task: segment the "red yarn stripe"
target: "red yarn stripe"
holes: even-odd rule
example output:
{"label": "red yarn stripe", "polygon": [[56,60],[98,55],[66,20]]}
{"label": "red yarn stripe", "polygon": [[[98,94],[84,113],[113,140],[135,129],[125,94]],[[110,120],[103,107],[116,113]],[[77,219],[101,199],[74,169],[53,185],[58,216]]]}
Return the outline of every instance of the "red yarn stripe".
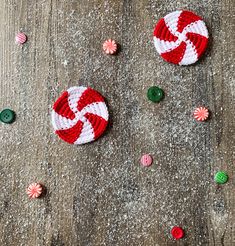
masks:
{"label": "red yarn stripe", "polygon": [[83,128],[83,124],[84,124],[83,122],[79,120],[76,124],[77,125],[75,125],[71,128],[63,130],[56,130],[56,135],[57,133],[59,137],[65,141],[71,144],[73,144],[79,137]]}
{"label": "red yarn stripe", "polygon": [[68,99],[69,95],[67,91],[65,91],[58,99],[53,106],[54,111],[60,115],[66,118],[73,120],[75,118],[75,114],[74,113],[70,108],[68,103]]}
{"label": "red yarn stripe", "polygon": [[88,119],[91,124],[93,128],[94,134],[94,139],[97,139],[103,132],[106,127],[108,122],[103,118],[97,115],[90,113],[86,113],[84,116]]}
{"label": "red yarn stripe", "polygon": [[171,51],[164,53],[161,54],[162,57],[167,61],[172,63],[177,64],[181,61],[184,55],[186,48],[186,44],[185,42],[181,42],[181,44],[176,48]]}
{"label": "red yarn stripe", "polygon": [[85,90],[81,96],[80,100],[78,102],[77,107],[80,112],[84,107],[85,107],[90,104],[96,102],[103,102],[104,100],[102,96],[96,91],[90,88],[87,88],[87,90]]}
{"label": "red yarn stripe", "polygon": [[182,32],[185,27],[191,23],[195,22],[196,21],[201,20],[201,18],[193,13],[189,11],[182,11],[182,12],[179,17],[177,28],[178,32]]}
{"label": "red yarn stripe", "polygon": [[208,40],[208,38],[199,34],[193,33],[187,33],[186,35],[187,37],[193,44],[195,46],[198,57],[199,58],[204,52],[207,46]]}
{"label": "red yarn stripe", "polygon": [[154,34],[153,35],[161,40],[167,41],[171,41],[175,42],[178,38],[171,33],[166,24],[164,18],[162,18],[157,24],[154,30]]}

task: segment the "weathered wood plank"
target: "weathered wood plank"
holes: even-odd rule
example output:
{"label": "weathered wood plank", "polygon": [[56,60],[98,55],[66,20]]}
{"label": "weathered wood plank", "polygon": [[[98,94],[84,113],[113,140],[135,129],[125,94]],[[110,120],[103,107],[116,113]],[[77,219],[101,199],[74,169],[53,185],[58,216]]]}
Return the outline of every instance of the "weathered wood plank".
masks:
{"label": "weathered wood plank", "polygon": [[[121,1],[101,0],[78,1],[46,0],[31,1],[0,0],[0,88],[1,92],[0,108],[10,107],[17,112],[17,121],[11,125],[0,125],[0,182],[2,189],[0,196],[0,245],[54,245],[142,245],[146,246],[159,245],[224,245],[232,246],[235,242],[234,230],[235,202],[233,194],[234,186],[235,123],[234,118],[235,106],[234,65],[234,12],[235,3],[231,0],[186,1],[156,0]],[[50,118],[51,106],[63,89],[79,84],[94,87],[106,97],[110,109],[111,121],[109,128],[103,137],[94,143],[77,147],[68,145],[59,140],[53,133]],[[193,10],[204,18],[210,32],[211,41],[207,53],[202,60],[195,65],[187,67],[180,67],[165,63],[157,54],[151,41],[153,28],[158,19],[171,11],[183,8]],[[40,181],[46,185],[47,192],[44,198],[31,202],[25,194],[25,189],[31,181]],[[212,119],[207,124],[196,124],[191,117],[192,108],[200,104],[205,104],[212,112]],[[156,106],[146,100],[146,91],[150,85],[160,85],[166,92],[166,99]],[[102,42],[109,37],[116,39],[121,44],[121,50],[117,56],[110,57],[103,54],[101,48]],[[213,181],[213,174],[220,169],[228,170],[230,182],[222,187],[216,187]],[[169,232],[171,227],[176,224],[185,227],[186,237],[177,243],[172,240]],[[146,170],[139,166],[139,157],[147,151],[154,156],[154,166]],[[22,48],[14,44],[14,36],[20,30],[25,31],[30,39]]]}

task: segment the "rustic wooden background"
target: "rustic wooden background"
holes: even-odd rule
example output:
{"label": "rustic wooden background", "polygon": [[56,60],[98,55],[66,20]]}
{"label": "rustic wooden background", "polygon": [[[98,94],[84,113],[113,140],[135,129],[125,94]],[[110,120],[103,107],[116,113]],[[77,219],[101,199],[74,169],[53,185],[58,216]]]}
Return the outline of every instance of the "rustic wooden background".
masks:
{"label": "rustic wooden background", "polygon": [[[11,125],[0,124],[0,246],[68,246],[78,245],[85,246],[118,245],[123,246],[220,245],[235,246],[235,122],[234,118],[235,108],[234,54],[235,48],[235,0],[66,0],[0,0],[0,109],[10,107],[17,113],[17,120]],[[101,92],[107,99],[111,116],[109,128],[104,136],[94,143],[81,146],[74,146],[64,143],[54,135],[50,118],[51,106],[63,90],[76,85],[90,86]],[[181,67],[165,63],[156,52],[151,39],[154,26],[159,18],[176,9],[189,9],[202,16],[206,22],[210,33],[210,44],[204,57],[194,66]],[[27,184],[38,180],[46,186],[47,192],[41,200],[30,200],[25,193]],[[202,104],[208,106],[212,113],[211,121],[199,125],[191,117],[192,109]],[[159,104],[149,103],[146,98],[146,90],[153,85],[160,85],[166,92],[165,100]],[[117,56],[107,56],[102,53],[101,47],[104,40],[110,37],[117,40],[122,48]],[[228,183],[218,188],[213,181],[214,172],[226,169],[230,178]],[[175,224],[185,228],[186,238],[176,242],[171,238],[170,230]],[[148,169],[140,167],[139,160],[143,153],[151,153],[154,158],[154,165]],[[28,42],[22,46],[15,45],[15,35],[19,30],[28,34]]]}

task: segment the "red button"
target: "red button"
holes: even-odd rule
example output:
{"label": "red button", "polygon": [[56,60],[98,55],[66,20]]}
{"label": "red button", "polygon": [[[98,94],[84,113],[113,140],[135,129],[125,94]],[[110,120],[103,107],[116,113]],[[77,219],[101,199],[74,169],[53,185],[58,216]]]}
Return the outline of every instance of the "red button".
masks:
{"label": "red button", "polygon": [[174,226],[171,231],[172,236],[176,239],[180,239],[184,237],[184,232],[182,228],[180,227]]}

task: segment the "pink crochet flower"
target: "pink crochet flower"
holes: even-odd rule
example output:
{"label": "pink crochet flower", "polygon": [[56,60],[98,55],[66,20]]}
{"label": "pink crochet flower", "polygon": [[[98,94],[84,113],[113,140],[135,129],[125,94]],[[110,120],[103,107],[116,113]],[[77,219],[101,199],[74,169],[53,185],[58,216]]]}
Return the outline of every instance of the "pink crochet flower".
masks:
{"label": "pink crochet flower", "polygon": [[33,183],[29,185],[26,191],[29,197],[32,198],[38,198],[42,193],[42,185],[38,183]]}
{"label": "pink crochet flower", "polygon": [[203,121],[207,120],[209,116],[209,112],[207,108],[203,107],[199,107],[195,109],[194,114],[193,114],[195,119],[199,121]]}
{"label": "pink crochet flower", "polygon": [[106,54],[111,54],[111,55],[116,53],[117,49],[117,45],[115,41],[110,39],[106,40],[103,44],[103,49]]}

